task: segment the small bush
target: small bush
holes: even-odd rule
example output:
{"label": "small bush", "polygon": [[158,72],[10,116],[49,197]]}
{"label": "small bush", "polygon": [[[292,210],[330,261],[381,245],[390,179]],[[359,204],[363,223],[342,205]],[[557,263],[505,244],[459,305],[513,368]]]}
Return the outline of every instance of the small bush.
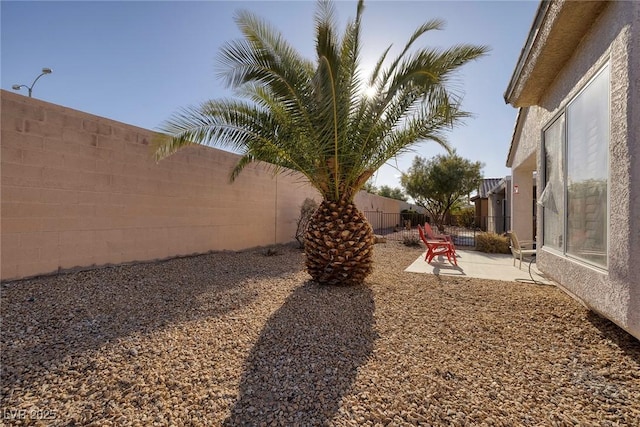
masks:
{"label": "small bush", "polygon": [[263,253],[264,256],[268,257],[275,256],[280,254],[279,250],[275,248],[267,248]]}
{"label": "small bush", "polygon": [[302,204],[300,212],[300,216],[297,221],[297,227],[295,237],[299,244],[301,249],[304,245],[304,236],[310,219],[313,214],[318,208],[318,204],[312,199],[306,198]]}
{"label": "small bush", "polygon": [[420,242],[418,238],[414,235],[404,235],[403,238],[403,244],[406,246],[411,247],[415,247],[420,246]]}
{"label": "small bush", "polygon": [[457,216],[458,222],[460,226],[467,228],[475,228],[475,208],[468,207],[460,210]]}
{"label": "small bush", "polygon": [[509,238],[505,236],[499,235],[495,233],[480,233],[475,236],[476,250],[478,251],[488,253],[511,253],[509,246]]}

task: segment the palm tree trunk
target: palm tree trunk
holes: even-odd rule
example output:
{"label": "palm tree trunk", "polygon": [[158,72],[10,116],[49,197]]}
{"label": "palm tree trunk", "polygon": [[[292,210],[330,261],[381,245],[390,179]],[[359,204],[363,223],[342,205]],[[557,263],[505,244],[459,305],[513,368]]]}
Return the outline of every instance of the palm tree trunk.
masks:
{"label": "palm tree trunk", "polygon": [[310,220],[305,239],[306,268],[313,279],[320,284],[335,285],[355,285],[362,284],[367,275],[372,271],[372,264],[373,246],[375,241],[373,231],[365,216],[351,203],[343,200],[339,202],[323,201]]}

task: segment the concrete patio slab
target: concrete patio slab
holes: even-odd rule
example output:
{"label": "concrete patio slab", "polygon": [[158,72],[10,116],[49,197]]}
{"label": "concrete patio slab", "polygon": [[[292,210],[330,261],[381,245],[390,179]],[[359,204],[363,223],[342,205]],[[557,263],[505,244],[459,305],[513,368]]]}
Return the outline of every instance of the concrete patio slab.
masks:
{"label": "concrete patio slab", "polygon": [[452,276],[476,278],[506,281],[512,281],[550,285],[553,283],[544,277],[542,273],[537,269],[535,264],[523,260],[521,269],[518,268],[518,262],[513,267],[513,256],[504,254],[491,254],[468,250],[457,249],[457,266],[450,264],[444,256],[435,257],[430,264],[425,261],[425,251],[404,271],[416,273],[425,273],[444,276]]}

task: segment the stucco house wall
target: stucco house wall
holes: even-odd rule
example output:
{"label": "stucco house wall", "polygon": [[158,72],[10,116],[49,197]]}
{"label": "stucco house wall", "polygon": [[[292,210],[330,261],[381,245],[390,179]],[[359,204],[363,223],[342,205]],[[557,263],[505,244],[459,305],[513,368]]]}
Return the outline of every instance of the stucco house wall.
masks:
{"label": "stucco house wall", "polygon": [[535,240],[536,234],[532,225],[534,221],[532,206],[534,181],[533,173],[537,168],[538,145],[540,141],[540,130],[530,124],[535,122],[537,111],[529,107],[523,107],[519,111],[507,163],[508,167],[512,168],[511,196],[509,200],[509,210],[511,214],[511,229],[518,235],[521,240]]}
{"label": "stucco house wall", "polygon": [[475,214],[476,222],[483,231],[487,231],[488,226],[487,222],[487,218],[489,214],[488,203],[488,198],[480,198],[474,201],[475,207]]}
{"label": "stucco house wall", "polygon": [[[567,291],[577,297],[592,309],[607,317],[635,336],[640,337],[640,223],[640,2],[617,1],[602,3],[595,18],[581,36],[578,44],[555,75],[549,77],[550,84],[541,88],[539,99],[516,94],[505,94],[506,101],[521,109],[516,126],[507,165],[514,168],[514,186],[518,181],[516,169],[535,158],[537,170],[543,171],[542,130],[575,96],[606,62],[610,64],[610,125],[608,193],[609,197],[608,242],[608,260],[606,269],[597,268],[544,247],[538,249],[537,262],[540,269]],[[554,1],[550,5],[538,36],[551,34],[556,21],[571,19],[562,13],[578,13],[580,8],[566,12],[564,1]],[[533,71],[525,65],[522,80],[532,79]],[[524,220],[515,210],[512,215],[514,223]],[[537,235],[542,236],[544,223],[538,220]],[[545,183],[538,183],[538,200]],[[542,218],[543,210],[540,206],[537,211],[538,218]]]}

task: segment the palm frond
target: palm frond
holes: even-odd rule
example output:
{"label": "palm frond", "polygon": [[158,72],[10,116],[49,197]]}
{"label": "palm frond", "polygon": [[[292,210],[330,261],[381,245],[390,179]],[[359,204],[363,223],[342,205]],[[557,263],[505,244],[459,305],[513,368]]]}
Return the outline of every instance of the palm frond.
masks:
{"label": "palm frond", "polygon": [[[239,12],[235,18],[243,37],[224,44],[219,59],[220,75],[239,99],[222,99],[179,110],[162,125],[161,130],[169,134],[157,140],[155,156],[160,159],[189,144],[196,143],[231,149],[242,155],[231,173],[232,181],[252,162],[265,162],[275,173],[286,169],[300,172],[328,200],[351,200],[370,176],[388,160],[411,149],[419,142],[430,140],[448,148],[445,132],[469,114],[460,109],[461,97],[451,86],[451,80],[462,65],[483,55],[488,50],[485,46],[458,45],[442,50],[425,48],[413,49],[417,41],[427,32],[444,28],[442,20],[431,20],[417,28],[397,56],[386,66],[392,46],[384,50],[366,81],[361,74],[361,30],[364,2],[358,1],[355,18],[349,21],[342,33],[336,28],[338,22],[334,2],[319,1],[315,17],[316,61],[305,59],[269,24],[249,12]],[[363,94],[364,82],[376,88],[377,94],[371,98]]]}

